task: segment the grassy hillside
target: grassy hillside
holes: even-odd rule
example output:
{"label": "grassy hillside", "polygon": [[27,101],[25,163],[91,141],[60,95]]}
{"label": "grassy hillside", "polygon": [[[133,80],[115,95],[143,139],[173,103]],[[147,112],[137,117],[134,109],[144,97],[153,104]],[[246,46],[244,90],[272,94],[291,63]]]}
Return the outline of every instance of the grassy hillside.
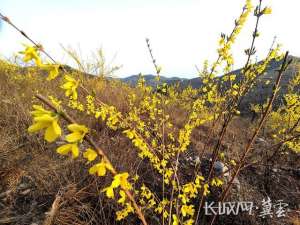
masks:
{"label": "grassy hillside", "polygon": [[[288,51],[282,54],[279,46],[274,43],[263,60],[257,63],[254,59],[256,51],[256,39],[260,37],[259,25],[262,18],[272,13],[272,9],[260,1],[256,8],[250,0],[246,0],[240,15],[234,22],[233,30],[227,35],[222,33],[218,41],[217,58],[212,62],[205,62],[199,73],[199,79],[185,80],[169,79],[160,76],[162,69],[156,60],[148,38],[146,42],[155,71],[156,76],[133,77],[133,86],[130,78],[124,81],[109,78],[118,67],[107,66],[101,49],[91,62],[82,62],[74,51],[65,50],[78,65],[79,71],[60,64],[40,45],[14,24],[11,20],[0,13],[0,19],[21,34],[32,45],[25,45],[16,58],[16,64],[0,60],[0,224],[29,225],[41,224],[46,225],[110,225],[114,224],[173,225],[214,225],[218,224],[233,225],[264,225],[288,224],[299,225],[300,179],[299,161],[300,141],[300,84],[299,59],[290,56]],[[256,21],[249,48],[245,50],[246,60],[244,67],[237,71],[231,71],[235,64],[232,47],[250,15],[254,16]],[[216,211],[210,209],[211,205],[223,207]],[[93,77],[88,73],[100,74]]]}

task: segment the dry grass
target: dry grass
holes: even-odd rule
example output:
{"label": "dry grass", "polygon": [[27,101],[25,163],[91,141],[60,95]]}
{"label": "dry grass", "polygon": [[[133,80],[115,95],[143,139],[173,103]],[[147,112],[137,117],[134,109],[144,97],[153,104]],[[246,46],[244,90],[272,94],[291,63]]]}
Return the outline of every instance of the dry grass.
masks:
{"label": "dry grass", "polygon": [[[81,160],[74,160],[60,156],[55,153],[56,144],[45,144],[43,140],[37,136],[28,134],[26,130],[31,123],[29,112],[33,101],[32,97],[37,89],[42,90],[44,95],[62,96],[63,94],[59,89],[59,83],[55,81],[45,84],[42,71],[34,71],[32,79],[24,79],[28,73],[28,69],[21,70],[17,68],[8,70],[3,64],[0,68],[0,92],[1,96],[0,121],[0,224],[30,224],[34,223],[48,225],[52,224],[63,225],[74,224],[78,225],[95,224],[138,224],[137,219],[134,215],[121,222],[116,223],[114,213],[118,206],[113,202],[103,198],[101,190],[109,181],[105,179],[98,179],[88,175],[86,164]],[[79,112],[72,112],[83,123],[90,127],[97,143],[102,148],[107,150],[107,154],[119,171],[129,171],[134,175],[137,170],[142,180],[155,187],[156,182],[153,170],[138,158],[133,146],[119,131],[112,131],[102,124],[96,122],[90,118],[81,116]],[[86,86],[89,90],[94,90],[102,101],[115,106],[123,113],[127,113],[128,105],[125,93],[133,92],[136,90],[118,82],[99,79],[84,78]],[[251,129],[251,125],[247,119],[237,119],[230,126],[222,147],[228,154],[229,158],[237,158],[239,153],[248,140]],[[261,189],[263,177],[261,167],[252,167],[242,172],[241,176],[242,190],[241,198],[250,200],[256,198],[260,201],[265,194]],[[198,129],[193,133],[192,142],[196,154],[200,153],[208,137],[209,124]],[[175,126],[182,127],[185,111],[178,108],[170,109],[171,117],[176,118]],[[261,221],[257,221],[253,218],[237,218],[223,223],[226,224],[260,224]],[[295,194],[299,193],[299,182],[294,178],[290,178]],[[287,190],[278,186],[276,190],[282,193]],[[296,218],[291,221],[292,224],[299,224],[299,220]],[[151,218],[151,223],[156,225],[155,219]],[[19,79],[14,79],[14,75],[20,75]],[[253,173],[257,173],[254,180]],[[273,191],[272,196],[276,197]],[[211,149],[206,149],[207,153]]]}

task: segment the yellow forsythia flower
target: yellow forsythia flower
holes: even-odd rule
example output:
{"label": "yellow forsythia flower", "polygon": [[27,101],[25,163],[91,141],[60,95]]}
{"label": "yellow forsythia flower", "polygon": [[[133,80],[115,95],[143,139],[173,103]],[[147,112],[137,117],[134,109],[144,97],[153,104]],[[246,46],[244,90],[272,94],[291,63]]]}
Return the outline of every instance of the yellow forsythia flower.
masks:
{"label": "yellow forsythia flower", "polygon": [[46,66],[45,64],[40,66],[42,67],[40,68],[44,69],[49,72],[49,74],[47,78],[48,81],[55,79],[58,76],[59,72],[59,67],[61,66],[57,65],[47,64]]}
{"label": "yellow forsythia flower", "polygon": [[64,77],[65,83],[60,87],[63,89],[65,89],[65,95],[68,97],[72,97],[73,100],[76,100],[78,96],[77,93],[77,88],[79,84],[79,81],[77,81],[73,78],[71,76],[65,75]]}
{"label": "yellow forsythia flower", "polygon": [[236,90],[240,88],[239,87],[237,84],[235,84],[232,86],[234,90],[235,88]]}
{"label": "yellow forsythia flower", "polygon": [[132,188],[130,184],[127,179],[128,179],[129,174],[126,172],[124,173],[123,173],[115,175],[113,180],[110,186],[106,188],[103,189],[102,192],[106,192],[106,196],[109,198],[114,198],[114,189],[119,187],[119,186],[124,190],[130,190]]}
{"label": "yellow forsythia flower", "polygon": [[134,211],[134,210],[130,203],[126,203],[126,205],[124,209],[120,211],[117,211],[116,213],[117,217],[117,221],[121,220],[125,218],[130,214],[128,213],[133,213]]}
{"label": "yellow forsythia flower", "polygon": [[220,159],[223,160],[225,159],[225,155],[224,152],[221,152],[219,155]]}
{"label": "yellow forsythia flower", "polygon": [[59,109],[61,105],[61,101],[52,96],[48,96],[48,97],[54,106],[58,109]]}
{"label": "yellow forsythia flower", "polygon": [[221,179],[217,178],[216,177],[217,186],[222,186],[223,185],[223,181]]}
{"label": "yellow forsythia flower", "polygon": [[128,179],[129,175],[126,171],[125,173],[118,174],[114,176],[114,179],[112,183],[112,187],[116,188],[117,187],[121,186],[122,189],[126,190],[130,190],[131,188],[131,186],[127,179]]}
{"label": "yellow forsythia flower", "polygon": [[232,74],[234,75],[230,75],[229,78],[230,81],[234,81],[236,79],[236,75]]}
{"label": "yellow forsythia flower", "polygon": [[53,113],[49,111],[44,109],[42,106],[34,105],[33,108],[36,109],[30,113],[34,116],[33,121],[34,119],[34,124],[29,127],[28,130],[29,133],[33,133],[46,128],[45,132],[44,139],[49,142],[53,142],[54,141],[59,137],[61,136],[61,129],[59,125],[58,124],[58,116]]}
{"label": "yellow forsythia flower", "polygon": [[118,203],[124,204],[126,199],[126,195],[124,191],[122,190],[121,189],[119,193],[121,197],[120,198],[118,201]]}
{"label": "yellow forsythia flower", "polygon": [[209,189],[209,185],[208,184],[204,184],[203,189],[204,187],[203,195],[206,196],[210,193]]}
{"label": "yellow forsythia flower", "polygon": [[201,181],[204,181],[205,179],[203,176],[197,175],[195,181],[195,185],[198,187],[200,187]]}
{"label": "yellow forsythia flower", "polygon": [[179,225],[179,222],[176,214],[174,214],[172,215],[173,221],[172,225]]}
{"label": "yellow forsythia flower", "polygon": [[189,220],[185,221],[183,225],[193,225],[195,221],[192,219],[187,219]]}
{"label": "yellow forsythia flower", "polygon": [[69,144],[66,144],[61,146],[56,150],[57,152],[58,153],[62,155],[66,155],[70,152],[72,153],[72,157],[75,158],[77,158],[79,155],[79,149],[77,143],[73,143]]}
{"label": "yellow forsythia flower", "polygon": [[66,140],[70,143],[78,142],[82,142],[84,137],[88,131],[88,128],[86,126],[82,125],[74,124],[70,124],[69,126],[68,124],[68,129],[73,132],[72,133],[66,136]]}
{"label": "yellow forsythia flower", "polygon": [[34,62],[35,62],[37,66],[41,66],[42,64],[42,63],[37,50],[38,50],[37,48],[32,46],[24,45],[26,47],[24,51],[20,51],[19,53],[24,55],[23,60],[24,62],[28,62],[32,60],[34,60]]}
{"label": "yellow forsythia flower", "polygon": [[265,7],[262,11],[261,13],[267,15],[268,14],[272,14],[272,8],[268,7]]}
{"label": "yellow forsythia flower", "polygon": [[92,174],[96,174],[96,172],[98,176],[105,176],[106,172],[107,169],[111,171],[112,169],[111,165],[110,164],[106,162],[102,159],[102,161],[101,162],[96,164],[89,169],[89,173]]}
{"label": "yellow forsythia flower", "polygon": [[97,151],[96,153],[93,149],[89,148],[83,153],[83,157],[85,158],[90,162],[96,159],[97,155]]}
{"label": "yellow forsythia flower", "polygon": [[193,207],[195,206],[193,205],[183,205],[181,208],[181,213],[183,216],[184,217],[189,216],[187,215],[193,216],[195,211]]}
{"label": "yellow forsythia flower", "polygon": [[126,135],[129,139],[133,139],[136,135],[135,131],[133,130],[129,130],[131,129],[123,131],[124,135],[125,133]]}
{"label": "yellow forsythia flower", "polygon": [[236,166],[236,164],[235,160],[230,160],[230,163],[234,166]]}
{"label": "yellow forsythia flower", "polygon": [[33,108],[34,110],[30,112],[32,116],[33,115],[35,117],[41,116],[46,114],[51,115],[52,115],[52,112],[45,109],[40,105],[33,105]]}
{"label": "yellow forsythia flower", "polygon": [[110,186],[104,189],[103,190],[102,192],[106,191],[104,192],[106,192],[106,196],[109,198],[114,198],[114,189],[113,191],[114,188]]}
{"label": "yellow forsythia flower", "polygon": [[213,186],[215,186],[219,187],[223,185],[223,181],[218,178],[213,178],[211,182],[212,187]]}
{"label": "yellow forsythia flower", "polygon": [[139,176],[137,174],[132,178],[134,182],[138,182],[137,181],[139,178]]}
{"label": "yellow forsythia flower", "polygon": [[[82,142],[85,135],[88,131],[88,128],[84,127],[86,126],[75,124],[70,124],[72,125],[68,125],[68,129],[73,132],[72,133],[66,136],[66,139],[69,144],[67,144],[60,146],[57,150],[58,153],[63,155],[67,155],[70,151],[72,154],[73,158],[77,158],[79,155],[79,151],[78,142]],[[92,156],[90,156],[88,157],[92,158]]]}
{"label": "yellow forsythia flower", "polygon": [[235,90],[233,90],[232,93],[232,95],[237,96],[238,94],[239,93]]}

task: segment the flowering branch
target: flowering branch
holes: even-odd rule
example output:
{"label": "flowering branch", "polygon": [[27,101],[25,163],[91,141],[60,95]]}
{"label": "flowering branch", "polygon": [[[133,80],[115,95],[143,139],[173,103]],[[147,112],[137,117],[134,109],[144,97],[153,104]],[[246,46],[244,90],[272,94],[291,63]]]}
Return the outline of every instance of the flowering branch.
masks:
{"label": "flowering branch", "polygon": [[[48,99],[43,96],[39,94],[36,94],[35,97],[45,104],[50,108],[57,113],[64,119],[68,122],[76,125],[76,121],[64,111],[62,109],[58,110]],[[129,190],[125,189],[123,189],[123,190],[129,199],[132,203],[134,208],[135,208],[137,214],[141,221],[142,221],[143,225],[147,225],[144,215],[140,208],[137,204],[133,196]],[[84,139],[96,150],[99,155],[103,157],[104,161],[111,165],[112,165],[112,164],[109,159],[101,148],[95,143],[91,137],[88,134],[84,136]],[[118,174],[118,173],[114,167],[112,166],[110,170],[113,176],[119,175]]]}

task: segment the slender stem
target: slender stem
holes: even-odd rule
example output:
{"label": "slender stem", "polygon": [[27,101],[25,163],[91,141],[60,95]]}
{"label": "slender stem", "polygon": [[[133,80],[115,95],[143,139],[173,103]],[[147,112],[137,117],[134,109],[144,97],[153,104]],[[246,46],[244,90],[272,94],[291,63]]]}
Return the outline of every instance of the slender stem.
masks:
{"label": "slender stem", "polygon": [[[247,68],[250,62],[251,56],[252,54],[250,53],[254,50],[254,46],[257,35],[256,35],[258,31],[258,27],[260,19],[260,16],[257,16],[256,24],[255,25],[255,29],[253,35],[252,41],[250,49],[246,63],[244,67],[244,68],[248,69]],[[258,9],[259,13],[262,5],[262,0],[259,0],[259,1]]]}
{"label": "slender stem", "polygon": [[[228,127],[233,117],[234,110],[236,105],[236,102],[239,102],[239,96],[238,98],[233,100],[234,101],[229,101],[229,104],[225,107],[228,112],[228,114],[226,118],[224,115],[224,121],[217,144],[213,152],[211,165],[210,166],[208,178],[207,179],[209,183],[213,173],[213,167],[218,157],[218,153],[221,146],[226,133]],[[247,70],[250,62],[251,56],[253,54],[249,54],[254,50],[254,46],[257,35],[256,34],[257,32],[260,19],[260,16],[257,16],[257,18],[254,31],[252,38],[250,49],[244,68]],[[203,202],[204,197],[202,195],[201,199],[197,215],[197,217],[196,221],[198,220],[199,212],[201,208],[201,205]],[[258,8],[260,12],[262,0],[260,0]]]}
{"label": "slender stem", "polygon": [[32,43],[41,51],[50,59],[52,60],[54,64],[58,64],[57,63],[42,47],[42,46],[29,37],[25,32],[20,29],[13,23],[12,22],[9,18],[5,16],[1,13],[0,14],[0,18],[4,21],[6,22],[14,28],[22,35]]}
{"label": "slender stem", "polygon": [[160,77],[160,71],[161,73],[159,66],[158,66],[154,57],[153,52],[151,48],[150,41],[147,37],[146,40],[146,42],[149,53],[153,64],[155,68],[156,73],[158,80]]}
{"label": "slender stem", "polygon": [[[208,180],[208,183],[210,179],[212,174],[213,166],[217,158],[218,151],[226,132],[227,127],[229,124],[233,116],[232,113],[232,109],[229,113],[228,117],[224,121],[224,122],[220,135],[218,142],[215,149],[214,150],[213,154],[213,158],[212,162],[210,166]],[[197,214],[195,223],[197,224],[199,217],[201,209],[202,204],[204,199],[204,197],[202,194]],[[256,36],[257,35],[253,35],[253,37],[250,50],[251,49],[253,49]],[[237,24],[230,35],[229,40],[233,35],[234,33],[237,28]],[[217,60],[215,63],[216,66],[221,58],[221,56],[219,55]],[[215,69],[214,65],[211,70],[210,75],[212,75]],[[246,64],[247,66],[250,60],[250,54],[247,60]],[[255,31],[257,31],[258,22],[257,22],[255,27]],[[244,13],[245,9],[244,7],[241,15]]]}

